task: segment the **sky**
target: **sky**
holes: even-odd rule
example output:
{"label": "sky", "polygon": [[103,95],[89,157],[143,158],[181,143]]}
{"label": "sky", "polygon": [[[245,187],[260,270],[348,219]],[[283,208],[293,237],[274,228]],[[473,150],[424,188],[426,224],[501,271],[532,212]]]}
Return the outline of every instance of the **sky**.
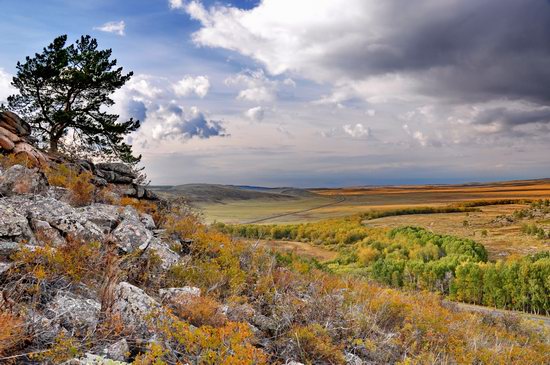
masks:
{"label": "sky", "polygon": [[116,103],[112,110],[125,119],[132,117],[142,120],[142,127],[129,137],[153,184],[211,183],[309,187],[387,184],[449,183],[550,177],[550,0],[275,0],[222,2],[177,0],[0,0],[0,102],[14,91],[9,84],[17,62],[41,50],[58,35],[67,34],[71,42],[85,33],[97,38],[101,48],[111,48],[120,66],[135,73],[131,81],[112,96]]}

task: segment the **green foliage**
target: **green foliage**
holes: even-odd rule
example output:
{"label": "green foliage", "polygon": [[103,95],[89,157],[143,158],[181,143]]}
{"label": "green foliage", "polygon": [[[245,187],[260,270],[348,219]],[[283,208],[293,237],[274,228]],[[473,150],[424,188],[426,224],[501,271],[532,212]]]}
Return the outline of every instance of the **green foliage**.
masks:
{"label": "green foliage", "polygon": [[526,234],[535,236],[539,239],[545,239],[550,238],[550,232],[544,231],[546,230],[541,227],[537,226],[537,225],[533,223],[531,224],[523,224],[521,228],[522,232]]}
{"label": "green foliage", "polygon": [[520,310],[537,313],[550,314],[550,252],[542,252],[535,255],[526,256],[519,259],[512,258],[508,260],[494,263],[482,263],[466,262],[457,267],[454,280],[451,287],[451,298],[461,301],[508,309]]}
{"label": "green foliage", "polygon": [[139,121],[130,120],[125,122],[118,122],[119,115],[106,113],[105,108],[114,104],[110,96],[132,78],[133,72],[123,75],[122,68],[116,68],[117,60],[111,60],[112,50],[98,50],[97,41],[89,36],[83,36],[73,44],[66,46],[67,35],[58,37],[40,53],[26,58],[24,63],[17,62],[17,73],[12,83],[19,93],[8,98],[9,109],[18,113],[33,126],[34,133],[44,143],[48,143],[51,152],[57,152],[64,137],[71,133],[71,137],[78,145],[79,150],[89,153],[99,153],[107,157],[114,157],[126,162],[136,163],[140,158],[132,156],[131,146],[122,141],[127,134],[138,129],[140,125]]}
{"label": "green foliage", "polygon": [[[292,225],[232,225],[216,224],[217,229],[233,235],[259,239],[283,239],[337,247],[340,256],[334,261],[322,265],[333,272],[368,277],[387,285],[412,289],[420,289],[440,292],[460,301],[539,313],[550,313],[550,272],[548,254],[542,254],[504,262],[488,263],[488,253],[482,245],[472,240],[448,235],[435,234],[423,228],[415,227],[404,227],[392,229],[370,228],[361,224],[361,217],[356,216],[311,223]],[[288,265],[289,258],[282,257],[280,262]]]}
{"label": "green foliage", "polygon": [[369,220],[392,216],[410,215],[423,214],[431,214],[454,213],[475,212],[480,210],[474,208],[479,205],[470,204],[458,205],[454,206],[440,207],[421,207],[398,209],[390,210],[374,211],[370,211],[361,215],[363,219]]}

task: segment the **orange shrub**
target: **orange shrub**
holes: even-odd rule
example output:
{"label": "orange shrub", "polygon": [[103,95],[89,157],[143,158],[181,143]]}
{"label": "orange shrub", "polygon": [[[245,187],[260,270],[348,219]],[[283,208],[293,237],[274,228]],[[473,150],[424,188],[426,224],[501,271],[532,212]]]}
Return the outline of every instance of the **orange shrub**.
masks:
{"label": "orange shrub", "polygon": [[58,165],[47,167],[45,171],[49,184],[53,186],[57,186],[67,188],[71,194],[70,199],[72,204],[79,206],[90,204],[94,198],[94,193],[96,189],[95,185],[91,182],[93,178],[93,174],[87,170],[79,173],[65,164],[58,164]]}
{"label": "orange shrub", "polygon": [[173,304],[175,312],[177,316],[198,327],[206,325],[214,327],[219,327],[224,325],[227,321],[226,316],[222,313],[220,304],[213,299],[206,297],[197,297],[183,294]]}
{"label": "orange shrub", "polygon": [[17,317],[12,314],[4,312],[0,312],[0,356],[4,356],[8,354],[10,350],[11,350],[22,344],[26,338],[24,326],[24,322],[21,318]]}

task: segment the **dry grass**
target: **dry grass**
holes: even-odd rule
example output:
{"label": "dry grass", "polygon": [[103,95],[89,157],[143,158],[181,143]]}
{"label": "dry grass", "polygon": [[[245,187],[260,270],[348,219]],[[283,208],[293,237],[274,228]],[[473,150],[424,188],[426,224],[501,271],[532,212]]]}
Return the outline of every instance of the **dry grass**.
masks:
{"label": "dry grass", "polygon": [[535,237],[522,233],[521,228],[523,221],[519,221],[509,225],[502,225],[492,222],[498,215],[511,215],[514,211],[527,207],[527,205],[513,204],[511,205],[497,205],[481,207],[481,212],[416,215],[398,216],[381,218],[363,222],[368,226],[377,227],[398,227],[406,225],[420,226],[440,234],[450,234],[456,236],[471,238],[484,245],[488,250],[490,259],[495,259],[513,254],[525,255],[531,253],[550,249],[550,242],[546,240],[540,240]]}

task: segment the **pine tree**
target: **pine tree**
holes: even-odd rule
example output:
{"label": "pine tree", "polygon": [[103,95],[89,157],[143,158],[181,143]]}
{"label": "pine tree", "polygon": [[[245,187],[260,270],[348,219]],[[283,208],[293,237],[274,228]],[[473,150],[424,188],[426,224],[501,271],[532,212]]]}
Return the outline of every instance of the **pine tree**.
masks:
{"label": "pine tree", "polygon": [[136,157],[132,155],[131,145],[124,143],[124,137],[139,128],[141,122],[132,119],[122,122],[118,122],[119,116],[105,111],[115,102],[109,97],[131,79],[134,73],[123,74],[121,67],[116,68],[117,60],[111,59],[112,49],[99,50],[97,40],[88,36],[83,36],[73,44],[67,46],[67,36],[63,35],[58,37],[40,53],[32,57],[26,57],[25,63],[17,62],[17,73],[12,82],[19,93],[8,98],[8,107],[22,117],[33,126],[34,133],[40,142],[49,147],[50,152],[54,153],[58,152],[64,140],[70,140],[78,146],[81,151],[109,158],[115,158],[125,162],[137,163],[141,156]]}

